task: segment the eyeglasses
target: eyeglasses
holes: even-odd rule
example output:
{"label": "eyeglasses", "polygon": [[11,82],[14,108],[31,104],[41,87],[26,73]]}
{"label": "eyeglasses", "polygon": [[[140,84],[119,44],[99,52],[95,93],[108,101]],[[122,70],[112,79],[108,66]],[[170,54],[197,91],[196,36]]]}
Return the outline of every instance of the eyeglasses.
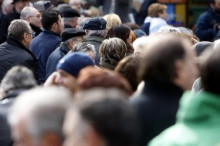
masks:
{"label": "eyeglasses", "polygon": [[35,17],[39,18],[43,17],[39,14],[35,16],[29,16],[31,17]]}

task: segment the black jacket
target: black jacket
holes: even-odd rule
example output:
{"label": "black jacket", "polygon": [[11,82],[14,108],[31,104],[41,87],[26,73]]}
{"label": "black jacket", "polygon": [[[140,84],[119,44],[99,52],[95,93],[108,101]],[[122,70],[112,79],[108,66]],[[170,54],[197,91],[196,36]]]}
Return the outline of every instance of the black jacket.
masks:
{"label": "black jacket", "polygon": [[139,146],[146,146],[147,143],[154,137],[167,128],[175,123],[177,108],[178,110],[179,100],[183,92],[180,88],[175,85],[171,83],[163,83],[151,82],[147,82],[142,92],[134,97],[131,98],[130,102],[132,106],[136,109],[137,113],[140,123],[140,127],[142,131],[141,138],[139,142]]}
{"label": "black jacket", "polygon": [[20,65],[24,66],[28,68],[33,71],[34,74],[36,79],[37,79],[37,61],[33,54],[32,55],[31,51],[26,48],[23,44],[13,37],[8,37],[7,41],[4,43],[0,45],[0,82],[9,69],[11,69],[13,66]]}

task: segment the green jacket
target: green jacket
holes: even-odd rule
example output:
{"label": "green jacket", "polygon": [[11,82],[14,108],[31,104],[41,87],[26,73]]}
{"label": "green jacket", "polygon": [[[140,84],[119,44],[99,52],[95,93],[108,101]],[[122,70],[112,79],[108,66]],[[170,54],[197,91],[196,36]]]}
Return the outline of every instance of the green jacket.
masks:
{"label": "green jacket", "polygon": [[169,128],[153,139],[148,145],[151,146],[215,146],[220,145],[220,95],[217,95],[206,92],[198,93],[194,93],[186,92],[181,99],[179,109],[177,115],[177,121],[175,125]]}

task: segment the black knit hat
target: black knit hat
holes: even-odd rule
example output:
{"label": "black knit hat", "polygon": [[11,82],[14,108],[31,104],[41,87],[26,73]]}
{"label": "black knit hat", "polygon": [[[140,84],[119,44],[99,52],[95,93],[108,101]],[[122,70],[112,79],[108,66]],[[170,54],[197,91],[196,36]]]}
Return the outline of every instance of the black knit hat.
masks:
{"label": "black knit hat", "polygon": [[68,28],[64,29],[64,30],[62,34],[62,41],[65,41],[69,39],[77,36],[81,36],[85,35],[85,31],[83,30],[72,28]]}

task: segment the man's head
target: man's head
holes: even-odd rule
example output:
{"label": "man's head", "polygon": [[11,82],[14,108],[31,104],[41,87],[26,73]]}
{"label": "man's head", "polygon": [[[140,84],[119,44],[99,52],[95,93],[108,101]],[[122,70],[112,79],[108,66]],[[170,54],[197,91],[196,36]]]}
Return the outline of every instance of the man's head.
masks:
{"label": "man's head", "polygon": [[80,100],[68,111],[64,124],[64,131],[66,138],[63,146],[132,146],[136,145],[136,141],[138,128],[137,128],[135,115],[133,110],[123,98],[127,96],[120,91],[115,89],[110,91],[107,90],[105,91],[98,89],[94,89],[90,91],[82,91],[84,92],[75,98]]}
{"label": "man's head", "polygon": [[63,23],[61,16],[58,11],[54,10],[48,10],[42,13],[42,24],[44,29],[47,30],[52,31],[56,33],[61,36],[61,34],[63,31],[64,26]]}
{"label": "man's head", "polygon": [[93,61],[89,56],[84,53],[80,53],[76,52],[77,53],[71,53],[62,58],[57,65],[56,70],[57,68],[57,74],[56,81],[55,81],[57,85],[63,86],[69,89],[70,91],[75,92],[76,88],[76,79],[81,69],[87,66],[94,66],[94,62]]}
{"label": "man's head", "polygon": [[167,16],[167,11],[166,13],[167,7],[167,6],[163,4],[158,3],[154,3],[150,5],[148,9],[148,15],[151,17],[158,17],[163,19],[166,20]]}
{"label": "man's head", "polygon": [[81,0],[69,0],[69,5],[70,5],[78,11],[79,14],[81,11]]}
{"label": "man's head", "polygon": [[13,0],[12,4],[14,4],[15,9],[19,14],[25,6],[29,6],[28,5],[30,1],[31,0]]}
{"label": "man's head", "polygon": [[41,15],[38,10],[33,7],[26,7],[21,11],[21,15],[20,18],[27,21],[31,24],[39,28],[43,27],[42,26],[41,19]]}
{"label": "man's head", "polygon": [[69,105],[71,96],[69,92],[63,89],[59,88],[52,87],[50,88],[39,88],[28,91],[22,94],[18,97],[13,105],[11,110],[9,114],[9,122],[11,126],[12,130],[12,134],[14,141],[15,145],[30,146],[61,146],[64,139],[62,132],[62,126],[64,118],[65,112]]}
{"label": "man's head", "polygon": [[75,44],[82,42],[83,38],[84,34],[85,36],[85,31],[79,29],[71,28],[68,28],[64,29],[64,30],[62,34],[62,40],[67,47],[71,50],[72,50]]}
{"label": "man's head", "polygon": [[39,0],[35,2],[34,2],[33,6],[41,13],[42,13],[51,7],[51,1],[45,0],[47,1],[43,0]]}
{"label": "man's head", "polygon": [[171,82],[182,88],[183,90],[187,90],[191,89],[191,87],[198,74],[198,71],[196,67],[194,54],[196,54],[191,49],[191,45],[189,41],[181,37],[177,38],[177,35],[160,34],[149,37],[148,44],[145,49],[146,50],[144,54],[143,61],[145,64],[144,63],[140,70],[142,72],[143,78],[146,82],[148,81],[152,81],[162,83]]}
{"label": "man's head", "polygon": [[12,68],[11,68],[6,74],[2,80],[1,85],[1,90],[3,95],[1,96],[4,98],[6,94],[13,90],[17,90],[22,89],[22,90],[29,89],[37,85],[36,81],[32,72],[32,71],[25,67],[21,66],[16,66]]}
{"label": "man's head", "polygon": [[220,0],[211,0],[210,2],[210,6],[213,10],[214,12],[220,15]]}
{"label": "man's head", "polygon": [[8,36],[11,37],[15,38],[16,39],[21,42],[24,46],[28,48],[32,39],[32,30],[30,26],[27,21],[23,20],[16,19],[18,20],[13,20],[9,26],[8,29]]}
{"label": "man's head", "polygon": [[96,18],[92,18],[88,20],[88,21],[84,23],[83,29],[87,30],[86,31],[86,34],[87,36],[94,35],[102,37],[105,37],[106,33],[106,26],[107,22],[103,19],[105,18],[97,17]]}
{"label": "man's head", "polygon": [[72,28],[76,28],[77,25],[78,17],[80,17],[80,15],[75,9],[71,8],[66,8],[68,9],[63,10],[63,14],[62,15],[64,22],[65,25],[68,25],[72,27]]}

